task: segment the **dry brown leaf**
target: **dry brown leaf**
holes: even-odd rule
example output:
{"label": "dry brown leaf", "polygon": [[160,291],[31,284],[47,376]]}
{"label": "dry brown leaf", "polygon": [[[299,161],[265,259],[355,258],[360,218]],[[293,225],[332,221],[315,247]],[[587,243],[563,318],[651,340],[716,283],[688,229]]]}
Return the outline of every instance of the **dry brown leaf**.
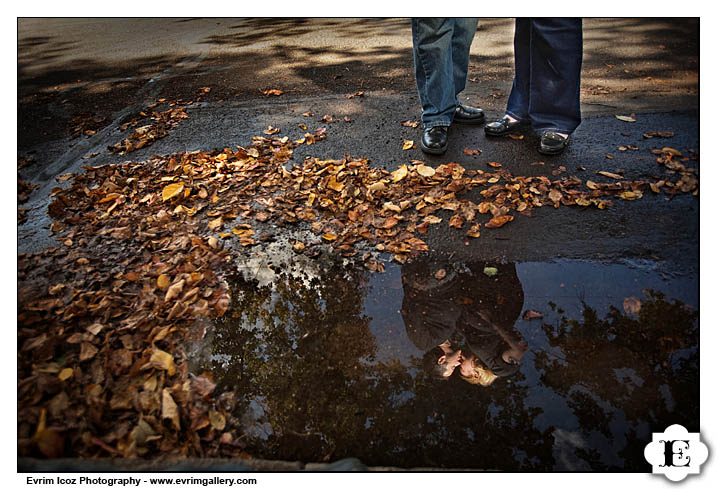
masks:
{"label": "dry brown leaf", "polygon": [[531,310],[528,310],[524,313],[523,318],[525,320],[540,319],[544,317],[543,313]]}
{"label": "dry brown leaf", "polygon": [[149,366],[154,368],[158,368],[166,371],[169,376],[174,376],[176,369],[173,356],[166,352],[157,348],[154,348],[150,357]]}
{"label": "dry brown leaf", "polygon": [[415,168],[416,172],[423,177],[427,177],[428,178],[433,177],[436,173],[435,169],[426,165],[422,164],[415,166]]}
{"label": "dry brown leaf", "polygon": [[170,286],[167,291],[165,298],[165,303],[177,297],[181,292],[185,284],[185,280],[181,279]]}
{"label": "dry brown leaf", "polygon": [[635,297],[628,297],[624,299],[623,304],[624,311],[628,314],[636,314],[640,312],[641,308],[641,304],[640,300]]}
{"label": "dry brown leaf", "polygon": [[68,380],[68,379],[72,377],[74,372],[73,369],[68,367],[61,370],[59,374],[58,373],[58,378],[62,381]]}
{"label": "dry brown leaf", "polygon": [[498,228],[513,220],[514,217],[510,215],[501,215],[492,218],[489,222],[485,224],[485,228]]}
{"label": "dry brown leaf", "polygon": [[623,176],[613,173],[605,171],[598,171],[597,174],[607,177],[615,179],[623,179]]}
{"label": "dry brown leaf", "polygon": [[179,410],[168,388],[164,388],[162,392],[162,419],[169,419],[174,425],[175,429],[180,430]]}
{"label": "dry brown leaf", "polygon": [[467,236],[471,237],[472,238],[478,238],[480,235],[480,224],[477,223],[472,226],[467,232]]}

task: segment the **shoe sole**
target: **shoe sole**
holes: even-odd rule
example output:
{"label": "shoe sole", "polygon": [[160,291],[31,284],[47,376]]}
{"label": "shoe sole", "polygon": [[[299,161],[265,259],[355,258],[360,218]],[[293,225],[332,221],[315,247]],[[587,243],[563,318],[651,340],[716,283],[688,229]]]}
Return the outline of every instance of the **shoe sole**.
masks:
{"label": "shoe sole", "polygon": [[485,122],[485,117],[480,120],[464,120],[456,118],[454,118],[453,123],[465,124],[476,125],[484,124]]}
{"label": "shoe sole", "polygon": [[422,142],[420,145],[421,150],[425,153],[433,155],[441,155],[445,153],[448,148],[448,143],[446,146],[439,149],[436,149],[425,147]]}
{"label": "shoe sole", "polygon": [[567,147],[567,145],[559,149],[555,150],[553,150],[545,149],[541,147],[539,147],[538,152],[544,155],[557,155],[563,152]]}

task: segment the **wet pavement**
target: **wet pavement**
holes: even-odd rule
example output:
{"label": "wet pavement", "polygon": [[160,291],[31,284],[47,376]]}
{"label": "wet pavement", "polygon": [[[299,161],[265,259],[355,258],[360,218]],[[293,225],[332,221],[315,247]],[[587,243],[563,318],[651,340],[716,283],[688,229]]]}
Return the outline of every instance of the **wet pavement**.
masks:
{"label": "wet pavement", "polygon": [[[256,457],[319,463],[355,456],[368,466],[467,468],[534,471],[648,471],[642,448],[651,440],[651,430],[681,420],[690,431],[698,431],[699,413],[695,402],[698,391],[698,296],[696,275],[665,271],[649,260],[614,263],[568,260],[549,262],[451,262],[427,255],[404,265],[388,265],[384,274],[374,274],[327,260],[244,263],[230,282],[233,298],[227,315],[207,329],[205,338],[187,346],[193,374],[209,372],[223,391],[232,391],[232,412],[246,430],[248,449]],[[496,333],[502,331],[529,346],[517,367],[494,369],[503,375],[487,386],[465,382],[458,367],[446,381],[434,379],[425,359],[447,331],[452,344],[496,367],[496,352],[509,347]]]}

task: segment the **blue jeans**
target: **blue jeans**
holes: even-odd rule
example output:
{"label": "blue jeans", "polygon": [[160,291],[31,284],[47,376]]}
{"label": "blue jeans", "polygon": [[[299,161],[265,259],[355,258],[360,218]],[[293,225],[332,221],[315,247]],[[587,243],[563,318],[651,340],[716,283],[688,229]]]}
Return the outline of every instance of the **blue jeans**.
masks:
{"label": "blue jeans", "polygon": [[413,49],[416,81],[422,108],[422,121],[426,129],[437,126],[449,126],[453,119],[458,102],[457,96],[465,87],[468,68],[470,47],[478,25],[478,19],[472,18],[412,18],[411,23],[412,27]]}
{"label": "blue jeans", "polygon": [[508,100],[506,113],[519,120],[530,120],[533,129],[538,133],[549,131],[571,134],[581,122],[580,101],[580,78],[582,59],[582,22],[580,18],[538,18],[534,19],[516,19],[514,42],[515,75],[512,89]]}

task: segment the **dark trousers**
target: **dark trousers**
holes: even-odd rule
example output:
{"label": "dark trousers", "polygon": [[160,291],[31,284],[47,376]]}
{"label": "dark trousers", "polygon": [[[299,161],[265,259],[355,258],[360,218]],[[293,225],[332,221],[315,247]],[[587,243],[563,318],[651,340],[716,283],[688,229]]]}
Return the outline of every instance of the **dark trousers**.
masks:
{"label": "dark trousers", "polygon": [[506,113],[517,119],[530,121],[533,128],[539,134],[549,131],[571,134],[581,122],[580,103],[580,78],[582,59],[582,22],[580,18],[521,18],[516,20],[514,40],[515,75]]}

